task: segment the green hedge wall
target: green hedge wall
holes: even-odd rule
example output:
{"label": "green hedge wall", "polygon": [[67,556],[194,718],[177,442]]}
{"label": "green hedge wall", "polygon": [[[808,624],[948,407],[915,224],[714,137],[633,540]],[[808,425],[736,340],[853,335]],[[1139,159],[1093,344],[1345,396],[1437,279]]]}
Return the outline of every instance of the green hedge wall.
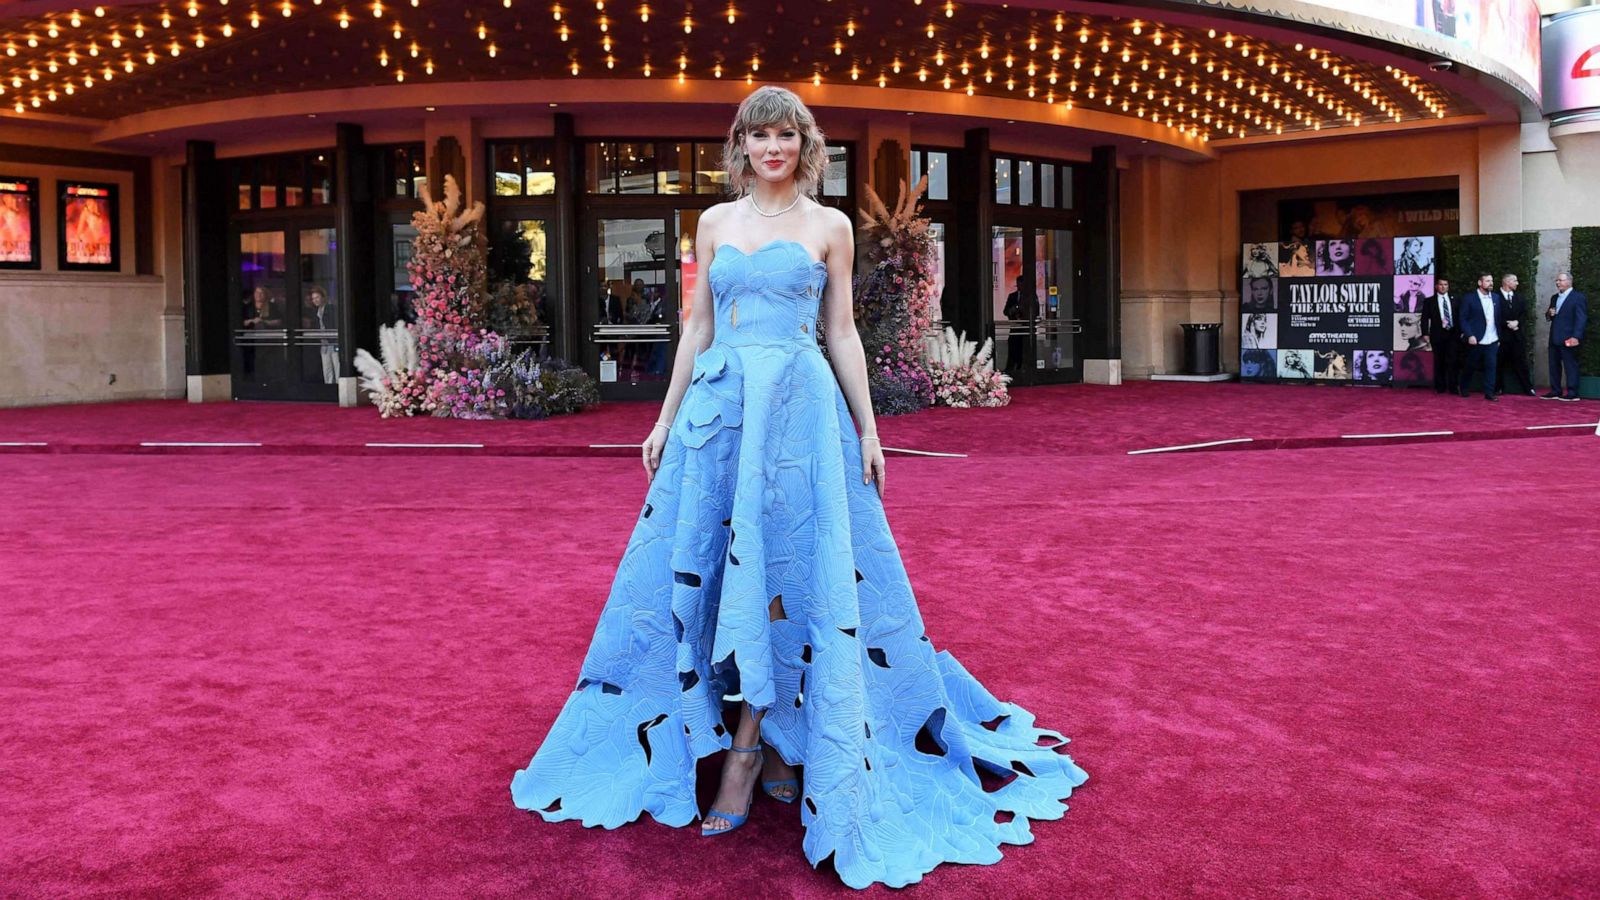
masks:
{"label": "green hedge wall", "polygon": [[1575,287],[1589,297],[1589,321],[1584,340],[1580,348],[1580,373],[1586,376],[1600,377],[1600,227],[1577,227],[1571,231],[1572,255],[1571,266]]}
{"label": "green hedge wall", "polygon": [[[1441,240],[1439,272],[1450,280],[1452,293],[1460,297],[1476,290],[1478,272],[1485,271],[1493,273],[1496,288],[1502,275],[1509,273],[1519,276],[1521,290],[1529,299],[1527,315],[1531,317],[1540,314],[1535,282],[1537,270],[1539,236],[1536,232],[1446,236]],[[1523,319],[1524,340],[1530,372],[1534,370],[1535,354],[1535,318]]]}

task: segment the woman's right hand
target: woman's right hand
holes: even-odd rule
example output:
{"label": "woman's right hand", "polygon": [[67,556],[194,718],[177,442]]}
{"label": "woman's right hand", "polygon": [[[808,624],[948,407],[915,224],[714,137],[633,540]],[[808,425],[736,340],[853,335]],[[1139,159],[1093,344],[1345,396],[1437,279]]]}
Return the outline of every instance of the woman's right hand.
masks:
{"label": "woman's right hand", "polygon": [[652,481],[660,464],[661,456],[667,442],[669,432],[666,426],[658,424],[653,426],[649,434],[641,446],[642,460],[647,476],[647,481]]}

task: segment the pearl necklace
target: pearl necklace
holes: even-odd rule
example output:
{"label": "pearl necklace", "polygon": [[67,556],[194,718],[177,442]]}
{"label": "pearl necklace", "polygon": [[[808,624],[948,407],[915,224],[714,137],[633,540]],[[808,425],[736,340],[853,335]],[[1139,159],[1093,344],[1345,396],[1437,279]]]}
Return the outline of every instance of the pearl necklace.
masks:
{"label": "pearl necklace", "polygon": [[747,195],[751,206],[760,215],[770,218],[780,216],[794,208],[798,203],[801,198],[801,192],[797,189],[794,200],[784,208],[775,212],[770,213],[762,210],[756,202],[753,194]]}

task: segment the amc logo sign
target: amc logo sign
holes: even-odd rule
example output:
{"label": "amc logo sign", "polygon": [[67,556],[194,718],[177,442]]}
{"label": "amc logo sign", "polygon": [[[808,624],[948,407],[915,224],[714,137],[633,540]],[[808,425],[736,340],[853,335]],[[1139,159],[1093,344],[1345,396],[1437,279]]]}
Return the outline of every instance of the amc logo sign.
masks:
{"label": "amc logo sign", "polygon": [[1589,77],[1600,77],[1600,45],[1595,45],[1582,52],[1572,65],[1570,77],[1574,79]]}
{"label": "amc logo sign", "polygon": [[1571,114],[1600,110],[1600,6],[1590,6],[1548,19],[1541,29],[1543,70],[1542,85],[1542,105],[1545,116],[1565,117]]}

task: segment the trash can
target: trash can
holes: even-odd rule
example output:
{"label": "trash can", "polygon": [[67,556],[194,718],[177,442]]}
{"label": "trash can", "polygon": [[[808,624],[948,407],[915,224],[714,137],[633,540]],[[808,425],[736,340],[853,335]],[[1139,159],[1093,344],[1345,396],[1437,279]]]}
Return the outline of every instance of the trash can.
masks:
{"label": "trash can", "polygon": [[1214,375],[1219,373],[1219,363],[1220,323],[1183,323],[1185,373],[1191,375]]}

